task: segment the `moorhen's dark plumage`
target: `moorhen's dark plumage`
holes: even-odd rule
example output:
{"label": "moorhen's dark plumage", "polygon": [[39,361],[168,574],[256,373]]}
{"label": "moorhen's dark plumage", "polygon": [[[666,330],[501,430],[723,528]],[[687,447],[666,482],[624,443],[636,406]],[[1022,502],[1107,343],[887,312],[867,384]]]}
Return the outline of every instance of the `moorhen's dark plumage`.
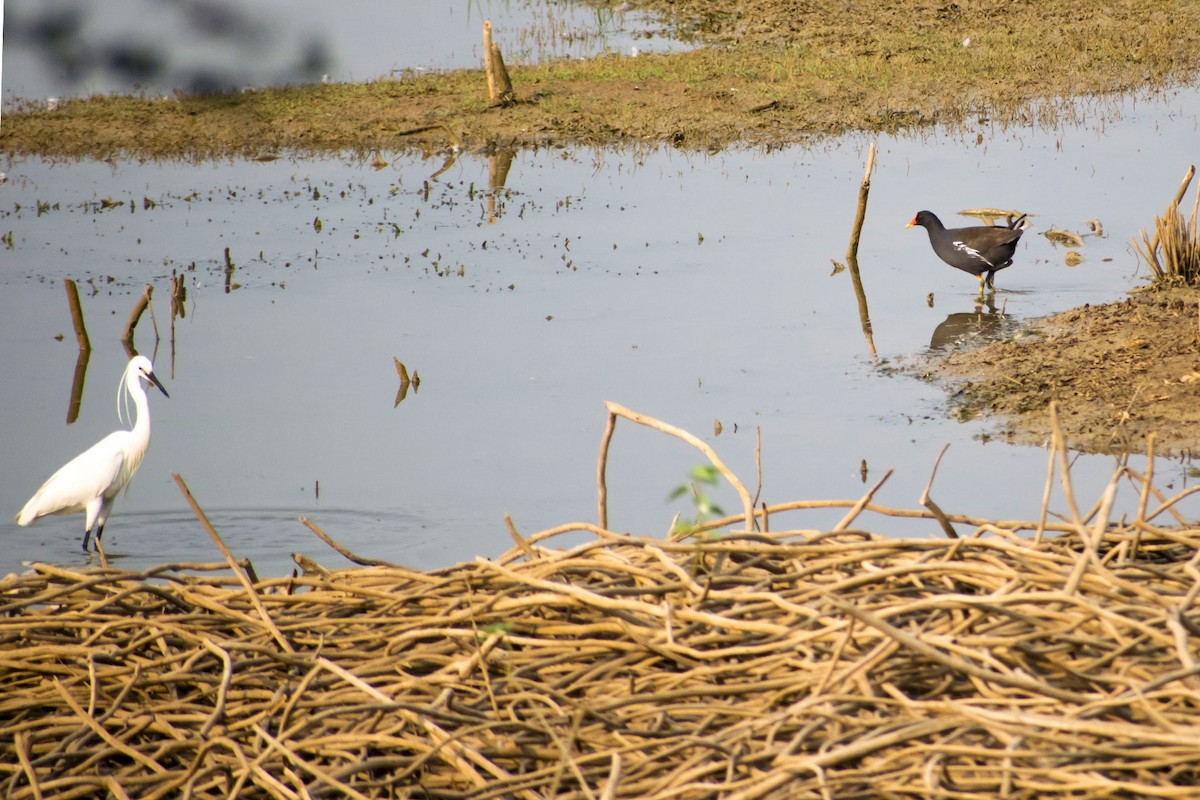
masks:
{"label": "moorhen's dark plumage", "polygon": [[981,293],[985,284],[993,289],[995,272],[1011,265],[1016,246],[1024,231],[1023,227],[1016,227],[1022,218],[1013,221],[1010,227],[979,226],[947,229],[935,214],[923,209],[908,223],[907,227],[921,226],[926,228],[934,252],[947,264],[976,276],[979,280]]}

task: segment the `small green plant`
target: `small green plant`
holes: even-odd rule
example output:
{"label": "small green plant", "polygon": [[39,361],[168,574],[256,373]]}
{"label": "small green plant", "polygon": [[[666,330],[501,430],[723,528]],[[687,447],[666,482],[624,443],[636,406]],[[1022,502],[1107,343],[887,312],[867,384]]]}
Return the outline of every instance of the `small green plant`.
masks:
{"label": "small green plant", "polygon": [[511,655],[513,648],[509,636],[513,630],[513,624],[507,621],[497,621],[476,629],[475,633],[477,643],[481,646],[494,636],[497,636],[496,647],[500,652],[491,651],[487,658],[488,663],[497,662],[501,664],[503,672],[506,676],[511,676],[512,668]]}
{"label": "small green plant", "polygon": [[720,477],[719,469],[712,465],[700,465],[692,468],[688,480],[673,489],[668,499],[673,500],[685,495],[691,495],[696,515],[691,519],[678,519],[673,528],[673,533],[684,534],[691,534],[707,520],[713,517],[722,516],[724,512],[701,487],[718,485]]}
{"label": "small green plant", "polygon": [[494,634],[501,634],[501,646],[507,648],[508,644],[506,637],[513,629],[512,623],[505,621],[500,621],[491,623],[476,631],[476,637],[478,642],[482,643],[488,639]]}

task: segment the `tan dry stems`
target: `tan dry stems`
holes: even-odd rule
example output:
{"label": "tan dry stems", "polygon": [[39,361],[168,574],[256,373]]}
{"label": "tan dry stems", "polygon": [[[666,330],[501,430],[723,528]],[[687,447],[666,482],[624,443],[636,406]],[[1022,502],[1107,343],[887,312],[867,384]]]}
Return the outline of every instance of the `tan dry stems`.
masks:
{"label": "tan dry stems", "polygon": [[1150,237],[1145,229],[1140,230],[1140,238],[1133,241],[1137,253],[1148,265],[1154,274],[1155,285],[1181,285],[1195,286],[1200,284],[1200,228],[1197,223],[1197,214],[1200,209],[1200,184],[1198,186],[1190,217],[1186,219],[1177,209],[1195,172],[1194,165],[1188,170],[1176,195],[1163,216],[1154,216],[1154,236]]}
{"label": "tan dry stems", "polygon": [[[739,532],[707,541],[672,542],[618,534],[589,524],[568,525],[524,538],[507,554],[426,573],[392,565],[332,572],[316,566],[301,576],[256,581],[215,572],[226,565],[169,565],[143,571],[70,569],[41,564],[0,584],[0,794],[13,800],[94,796],[288,798],[317,797],[671,799],[837,797],[1191,797],[1200,778],[1200,621],[1193,602],[1200,591],[1200,529],[1157,524],[1184,497],[1162,498],[1146,477],[1120,466],[1110,485],[1131,481],[1142,497],[1135,520],[1109,521],[1110,491],[1086,514],[1077,509],[1066,472],[1059,474],[1071,507],[1062,524],[953,519],[974,528],[961,539],[893,539],[860,531]],[[866,497],[849,505],[846,527],[868,511],[883,523],[905,515],[934,521],[933,513],[876,508]],[[565,551],[547,547],[562,532],[585,530],[596,538]],[[1035,529],[1053,533],[1039,544],[1025,535]]]}

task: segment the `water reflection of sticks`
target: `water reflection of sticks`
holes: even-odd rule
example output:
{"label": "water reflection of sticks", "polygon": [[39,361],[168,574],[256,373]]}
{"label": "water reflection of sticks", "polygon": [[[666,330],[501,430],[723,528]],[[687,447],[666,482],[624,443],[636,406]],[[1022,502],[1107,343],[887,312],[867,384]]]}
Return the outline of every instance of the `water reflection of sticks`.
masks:
{"label": "water reflection of sticks", "polygon": [[232,288],[236,288],[233,284],[232,279],[235,269],[235,264],[231,261],[230,247],[224,248],[225,272],[225,277],[224,290],[226,294],[230,293]]}
{"label": "water reflection of sticks", "polygon": [[132,358],[136,353],[133,345],[134,331],[143,313],[149,308],[155,333],[156,341],[160,338],[158,333],[157,322],[150,303],[152,296],[153,284],[146,284],[143,292],[136,302],[128,318],[121,340],[125,347],[128,355]]}
{"label": "water reflection of sticks", "polygon": [[[455,149],[450,149],[447,152],[442,165],[437,171],[430,176],[430,180],[436,179],[439,176],[448,170],[456,161],[459,150]],[[428,196],[424,199],[428,200]]]}
{"label": "water reflection of sticks", "polygon": [[494,224],[503,211],[497,212],[496,198],[504,188],[506,181],[514,156],[514,151],[505,149],[492,154],[489,160],[489,190],[487,198],[488,224]]}
{"label": "water reflection of sticks", "polygon": [[394,408],[398,406],[407,396],[410,386],[414,391],[419,391],[420,379],[419,373],[414,371],[410,377],[408,370],[405,364],[398,359],[394,357],[394,363],[400,382],[394,404]]}
{"label": "water reflection of sticks", "polygon": [[869,350],[873,357],[878,356],[873,340],[873,331],[869,316],[869,310],[857,259],[857,252],[865,216],[870,186],[870,179],[875,159],[875,145],[873,142],[869,148],[868,157],[863,179],[861,183],[855,220],[846,256],[854,290],[858,304],[861,325]]}
{"label": "water reflection of sticks", "polygon": [[68,299],[73,324],[80,350],[90,350],[91,346],[84,322],[82,310],[75,281],[69,278],[64,278],[64,284]]}
{"label": "water reflection of sticks", "polygon": [[[67,416],[67,425],[77,421],[82,402],[82,397],[91,350],[90,338],[87,334],[82,307],[79,298],[77,284],[71,278],[64,278],[64,286],[68,300],[73,325],[79,348],[73,376]],[[143,313],[149,309],[155,336],[154,354],[157,355],[157,347],[160,340],[157,323],[151,302],[153,290],[153,284],[147,284],[135,303],[120,339],[127,356],[131,358],[138,354],[134,342],[134,331]],[[172,317],[172,354],[174,349],[173,322]]]}
{"label": "water reflection of sticks", "polygon": [[74,372],[67,416],[67,424],[72,424],[77,420],[82,400],[82,394],[91,348],[90,341],[86,329],[76,283],[71,278],[65,278],[64,283],[79,350]]}
{"label": "water reflection of sticks", "polygon": [[176,318],[184,318],[186,314],[186,283],[183,274],[173,271],[170,308],[170,345],[171,375],[174,379],[174,371],[176,350],[175,345],[175,326]]}

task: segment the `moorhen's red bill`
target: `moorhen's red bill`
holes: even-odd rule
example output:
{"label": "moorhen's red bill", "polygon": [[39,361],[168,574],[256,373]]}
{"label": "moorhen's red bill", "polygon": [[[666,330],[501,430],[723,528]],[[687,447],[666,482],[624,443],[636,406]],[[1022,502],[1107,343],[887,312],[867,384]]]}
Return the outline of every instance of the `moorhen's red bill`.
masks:
{"label": "moorhen's red bill", "polygon": [[918,212],[906,227],[921,226],[926,228],[934,252],[947,264],[976,276],[979,280],[981,293],[985,284],[993,289],[995,272],[1011,265],[1016,246],[1024,231],[1022,227],[1003,227],[981,226],[947,229],[935,214],[926,210]]}

